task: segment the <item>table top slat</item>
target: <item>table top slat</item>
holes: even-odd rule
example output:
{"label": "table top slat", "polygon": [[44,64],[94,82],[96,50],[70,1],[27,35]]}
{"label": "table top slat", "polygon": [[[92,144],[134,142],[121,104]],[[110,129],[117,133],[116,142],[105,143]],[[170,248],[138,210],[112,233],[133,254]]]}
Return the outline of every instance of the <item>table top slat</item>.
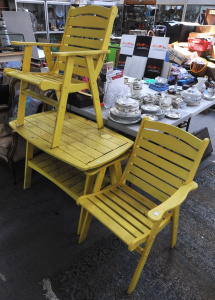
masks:
{"label": "table top slat", "polygon": [[[66,112],[65,119],[61,136],[59,147],[52,149],[51,147],[52,137],[54,130],[54,122],[56,119],[56,111],[50,111],[25,117],[24,125],[20,127],[16,127],[16,120],[11,122],[10,121],[10,126],[17,131],[18,134],[37,147],[50,155],[75,167],[80,170],[85,171],[99,167],[109,162],[123,154],[132,147],[133,141],[107,128],[98,129],[96,123],[79,116]],[[76,132],[72,131],[74,127],[73,120],[76,127]],[[80,128],[80,132],[78,132],[78,128]]]}

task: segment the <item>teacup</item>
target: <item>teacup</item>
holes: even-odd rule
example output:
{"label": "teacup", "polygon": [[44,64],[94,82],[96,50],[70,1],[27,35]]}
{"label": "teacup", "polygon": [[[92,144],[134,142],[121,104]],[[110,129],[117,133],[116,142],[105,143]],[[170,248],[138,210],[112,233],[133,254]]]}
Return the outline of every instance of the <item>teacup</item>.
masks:
{"label": "teacup", "polygon": [[207,89],[208,93],[209,96],[213,96],[214,94],[214,88],[209,88]]}

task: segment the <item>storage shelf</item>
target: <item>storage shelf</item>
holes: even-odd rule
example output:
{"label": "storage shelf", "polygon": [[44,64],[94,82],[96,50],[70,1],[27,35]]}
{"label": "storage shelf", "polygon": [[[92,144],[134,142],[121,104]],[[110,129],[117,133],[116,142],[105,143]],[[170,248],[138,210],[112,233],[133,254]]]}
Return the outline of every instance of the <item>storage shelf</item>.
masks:
{"label": "storage shelf", "polygon": [[[69,165],[62,161],[61,161],[46,153],[38,154],[34,159],[28,161],[28,166],[44,176],[58,186],[63,190],[70,196],[75,200],[84,194],[85,183],[86,181],[86,177],[85,173]],[[109,178],[105,177],[103,183],[102,188],[109,184]]]}

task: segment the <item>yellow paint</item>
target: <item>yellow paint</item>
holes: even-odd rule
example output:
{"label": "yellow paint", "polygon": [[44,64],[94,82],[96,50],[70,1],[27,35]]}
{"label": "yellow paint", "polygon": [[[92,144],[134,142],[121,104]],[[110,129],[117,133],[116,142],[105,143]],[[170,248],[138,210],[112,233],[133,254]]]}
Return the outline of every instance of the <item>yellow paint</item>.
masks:
{"label": "yellow paint", "polygon": [[[156,122],[152,122],[145,118],[142,122],[130,157],[120,181],[116,181],[116,175],[113,171],[118,169],[117,164],[111,166],[112,184],[101,191],[80,197],[77,201],[85,212],[82,216],[82,228],[80,234],[79,243],[81,243],[86,237],[90,222],[90,218],[94,216],[118,237],[128,246],[129,251],[137,251],[140,255],[140,259],[127,293],[131,293],[135,288],[156,236],[166,225],[172,222],[172,230],[171,247],[175,246],[177,238],[177,232],[180,206],[186,198],[189,192],[197,188],[197,184],[193,180],[195,174],[204,152],[208,144],[208,138],[202,141],[178,128],[165,124]],[[143,193],[149,194],[160,201],[160,205],[157,201],[150,200],[134,189],[134,185],[142,190]],[[125,184],[127,182],[132,183],[132,188]],[[145,247],[141,248],[143,243],[145,243]],[[186,165],[187,160],[191,162]]]}
{"label": "yellow paint", "polygon": [[[26,101],[26,96],[32,94],[27,87],[29,83],[36,85],[42,90],[52,89],[56,91],[59,101],[58,106],[57,104],[38,94],[33,95],[45,103],[54,104],[58,111],[51,144],[51,148],[59,147],[60,140],[68,95],[68,93],[80,91],[84,89],[90,89],[92,95],[98,129],[103,128],[103,122],[97,85],[97,78],[101,69],[106,53],[109,53],[108,47],[112,30],[114,20],[117,13],[117,8],[113,7],[109,9],[97,6],[88,6],[79,8],[70,7],[61,44],[55,45],[60,48],[58,53],[51,54],[52,43],[34,43],[22,42],[21,44],[25,46],[24,58],[22,71],[11,69],[5,69],[4,73],[13,77],[18,78],[22,81],[20,93],[19,107],[18,112],[17,125],[20,126],[24,124],[25,109]],[[30,73],[30,67],[32,47],[36,45],[43,47],[46,59],[49,69],[49,73]],[[74,74],[90,78],[88,82],[72,78]],[[58,57],[54,65],[53,56]],[[64,71],[63,75],[59,74],[59,71]],[[16,45],[20,42],[15,42],[12,44]]]}

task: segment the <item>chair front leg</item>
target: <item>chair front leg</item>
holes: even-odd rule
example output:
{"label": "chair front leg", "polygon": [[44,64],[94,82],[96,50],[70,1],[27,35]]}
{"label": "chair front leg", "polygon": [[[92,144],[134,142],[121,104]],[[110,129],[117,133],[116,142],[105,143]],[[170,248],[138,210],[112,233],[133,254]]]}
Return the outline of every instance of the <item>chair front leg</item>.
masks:
{"label": "chair front leg", "polygon": [[127,292],[129,294],[134,290],[141,274],[142,270],[144,266],[155,238],[158,232],[160,222],[156,222],[153,226],[153,227],[149,236],[146,242],[146,244],[142,253],[138,264],[131,282],[129,288]]}
{"label": "chair front leg", "polygon": [[17,121],[17,126],[20,126],[24,125],[24,121],[25,113],[26,103],[27,95],[21,92],[28,88],[28,83],[22,80],[21,83],[20,87],[19,100],[18,104]]}
{"label": "chair front leg", "polygon": [[175,246],[177,239],[178,224],[179,220],[179,215],[180,207],[181,206],[177,207],[173,210],[172,221],[172,229],[171,244],[171,248],[173,248]]}
{"label": "chair front leg", "polygon": [[101,110],[100,101],[97,84],[97,79],[95,76],[95,70],[92,56],[86,56],[86,61],[88,69],[89,75],[89,79],[91,91],[93,97],[93,101],[95,112],[97,124],[99,129],[103,128],[103,121],[102,114]]}
{"label": "chair front leg", "polygon": [[62,130],[66,107],[69,91],[69,87],[71,82],[71,78],[73,70],[74,62],[75,58],[76,57],[72,56],[67,57],[67,58],[63,81],[61,89],[59,103],[57,115],[57,119],[56,120],[52,143],[52,148],[58,147]]}
{"label": "chair front leg", "polygon": [[83,242],[86,238],[88,232],[92,217],[92,215],[87,211],[86,213],[85,211],[85,216],[82,228],[81,227],[81,231],[79,239],[79,244]]}

